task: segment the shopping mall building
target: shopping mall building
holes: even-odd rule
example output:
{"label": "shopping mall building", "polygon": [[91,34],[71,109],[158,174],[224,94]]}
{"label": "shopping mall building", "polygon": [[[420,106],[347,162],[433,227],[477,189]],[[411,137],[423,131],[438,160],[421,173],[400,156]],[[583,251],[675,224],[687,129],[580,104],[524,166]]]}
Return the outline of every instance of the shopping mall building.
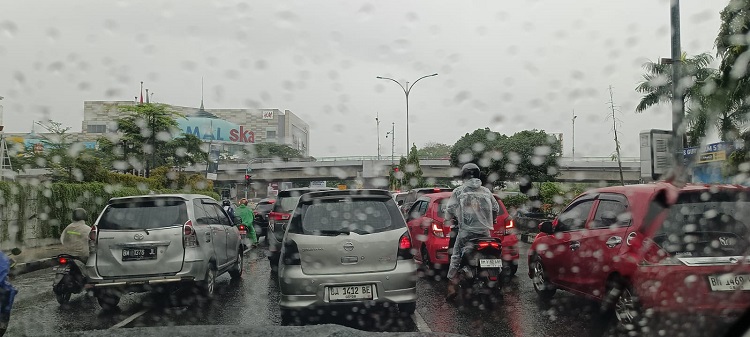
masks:
{"label": "shopping mall building", "polygon": [[[271,109],[204,109],[202,102],[199,108],[171,105],[167,104],[167,108],[183,116],[176,119],[182,132],[195,135],[204,140],[212,142],[213,148],[220,147],[223,153],[235,153],[239,150],[255,143],[275,143],[286,144],[308,156],[309,146],[309,125],[289,110]],[[116,132],[117,128],[116,120],[123,115],[119,107],[138,104],[132,101],[84,101],[84,116],[81,133],[73,133],[76,140],[84,142],[85,146],[91,148],[96,147],[96,140],[102,136]],[[32,133],[16,134],[6,134],[9,140],[24,143],[27,148],[40,147],[42,137],[32,131]]]}

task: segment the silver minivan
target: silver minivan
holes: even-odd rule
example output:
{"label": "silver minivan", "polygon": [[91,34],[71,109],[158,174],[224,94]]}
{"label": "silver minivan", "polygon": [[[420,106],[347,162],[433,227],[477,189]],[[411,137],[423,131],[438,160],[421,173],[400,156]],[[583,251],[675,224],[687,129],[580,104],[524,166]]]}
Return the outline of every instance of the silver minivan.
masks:
{"label": "silver minivan", "polygon": [[382,190],[336,190],[309,193],[302,195],[287,227],[283,240],[279,270],[280,307],[283,321],[292,321],[301,309],[324,308],[328,306],[385,303],[395,304],[401,313],[412,314],[416,307],[417,266],[414,260],[410,237],[403,217],[389,192]]}
{"label": "silver minivan", "polygon": [[88,281],[87,288],[92,289],[100,305],[105,309],[116,307],[123,292],[158,290],[185,283],[196,287],[202,295],[209,298],[213,295],[216,277],[227,271],[234,278],[241,277],[243,270],[243,249],[238,228],[235,223],[215,200],[205,195],[151,195],[111,199],[99,216],[90,234],[90,254],[86,267]]}

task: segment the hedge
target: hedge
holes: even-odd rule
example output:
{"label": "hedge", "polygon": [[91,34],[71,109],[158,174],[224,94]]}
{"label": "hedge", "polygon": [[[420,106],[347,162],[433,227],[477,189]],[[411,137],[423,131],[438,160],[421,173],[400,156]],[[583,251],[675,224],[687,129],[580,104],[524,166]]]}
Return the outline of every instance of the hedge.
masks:
{"label": "hedge", "polygon": [[[8,182],[0,182],[0,210],[3,221],[0,225],[0,241],[5,241],[9,239],[9,227],[14,224],[18,224],[18,231],[14,241],[22,242],[25,235],[26,222],[36,217],[38,222],[36,238],[59,238],[61,227],[71,222],[72,210],[78,207],[86,209],[90,215],[87,223],[92,224],[110,198],[150,194],[190,193],[203,194],[220,201],[220,195],[210,190],[190,190],[148,189],[147,183],[137,187],[124,187],[118,184],[92,183],[55,183],[47,182],[35,184]],[[28,205],[30,200],[35,200],[36,205]],[[35,214],[26,214],[27,210]]]}

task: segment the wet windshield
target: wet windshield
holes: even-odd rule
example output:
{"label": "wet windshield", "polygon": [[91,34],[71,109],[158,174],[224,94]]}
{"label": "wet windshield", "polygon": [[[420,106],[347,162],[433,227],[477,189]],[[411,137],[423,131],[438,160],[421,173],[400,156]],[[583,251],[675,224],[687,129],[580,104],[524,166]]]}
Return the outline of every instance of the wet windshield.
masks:
{"label": "wet windshield", "polygon": [[[130,332],[147,335],[219,335],[234,328],[270,335],[344,335],[415,332],[475,336],[723,336],[750,306],[750,0],[675,0],[381,1],[359,0],[308,1],[166,0],[76,1],[0,1],[0,252],[16,261],[12,268],[0,266],[0,337]],[[449,217],[445,210],[451,194],[459,201]],[[314,203],[300,196],[322,190]],[[73,253],[62,243],[69,240],[79,248]]]}

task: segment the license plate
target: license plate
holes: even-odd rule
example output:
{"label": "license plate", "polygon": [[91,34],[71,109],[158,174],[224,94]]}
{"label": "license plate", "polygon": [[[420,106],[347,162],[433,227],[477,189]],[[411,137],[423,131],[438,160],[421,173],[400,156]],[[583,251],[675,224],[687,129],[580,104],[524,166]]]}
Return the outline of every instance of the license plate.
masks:
{"label": "license plate", "polygon": [[502,259],[480,259],[479,261],[480,267],[487,268],[502,268]]}
{"label": "license plate", "polygon": [[750,290],[750,275],[746,274],[723,274],[721,275],[716,275],[708,276],[708,282],[710,286],[712,291],[727,291],[746,290]]}
{"label": "license plate", "polygon": [[372,285],[359,285],[355,286],[340,286],[328,287],[329,299],[331,301],[343,301],[354,300],[369,299],[373,299]]}
{"label": "license plate", "polygon": [[67,274],[69,271],[70,270],[69,267],[65,266],[56,266],[58,267],[53,267],[53,271],[57,273],[62,273]]}
{"label": "license plate", "polygon": [[247,233],[247,231],[245,230],[240,230],[239,233],[241,235],[246,235]]}
{"label": "license plate", "polygon": [[148,247],[144,248],[127,248],[122,250],[122,261],[131,261],[148,260],[152,260],[157,258],[157,249],[154,247]]}

